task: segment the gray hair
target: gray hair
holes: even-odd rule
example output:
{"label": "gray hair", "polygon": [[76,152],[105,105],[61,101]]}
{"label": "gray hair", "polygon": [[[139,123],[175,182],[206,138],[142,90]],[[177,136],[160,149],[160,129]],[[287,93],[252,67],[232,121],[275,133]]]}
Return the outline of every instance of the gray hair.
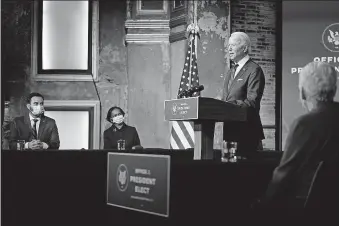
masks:
{"label": "gray hair", "polygon": [[242,46],[247,46],[247,55],[250,52],[251,44],[250,38],[246,33],[242,32],[233,32],[230,37],[231,38],[239,39],[241,43]]}
{"label": "gray hair", "polygon": [[306,65],[302,70],[299,75],[299,89],[303,89],[307,98],[312,100],[319,101],[333,101],[337,88],[337,73],[334,67],[327,63],[321,62],[311,62]]}

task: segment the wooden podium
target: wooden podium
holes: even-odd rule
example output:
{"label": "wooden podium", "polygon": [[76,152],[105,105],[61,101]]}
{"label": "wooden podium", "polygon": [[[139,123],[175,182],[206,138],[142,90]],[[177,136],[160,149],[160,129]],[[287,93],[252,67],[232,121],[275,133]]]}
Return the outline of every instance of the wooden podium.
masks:
{"label": "wooden podium", "polygon": [[247,108],[243,108],[237,105],[232,104],[216,99],[204,97],[193,97],[189,98],[175,99],[165,101],[165,120],[170,121],[194,121],[194,160],[207,159],[213,159],[213,146],[214,136],[215,122],[226,122],[230,121],[235,122],[243,122],[247,121],[249,113]]}

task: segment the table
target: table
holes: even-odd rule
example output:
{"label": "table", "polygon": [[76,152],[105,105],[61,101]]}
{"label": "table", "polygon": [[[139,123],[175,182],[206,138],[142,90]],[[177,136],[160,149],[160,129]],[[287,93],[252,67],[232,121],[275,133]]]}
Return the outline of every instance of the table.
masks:
{"label": "table", "polygon": [[[137,153],[155,154],[171,154],[170,216],[167,218],[119,208],[106,204],[107,150],[18,151],[2,151],[2,225],[23,225],[27,224],[42,225],[70,224],[75,225],[119,225],[126,224],[141,225],[145,223],[161,225],[180,225],[184,223],[206,223],[211,224],[223,221],[242,223],[246,220],[252,220],[248,217],[250,203],[264,192],[271,177],[273,170],[277,165],[280,158],[280,153],[263,153],[255,159],[234,163],[222,163],[218,159],[193,161],[193,151],[174,151],[163,149],[143,149]],[[135,152],[130,150],[124,152]]]}

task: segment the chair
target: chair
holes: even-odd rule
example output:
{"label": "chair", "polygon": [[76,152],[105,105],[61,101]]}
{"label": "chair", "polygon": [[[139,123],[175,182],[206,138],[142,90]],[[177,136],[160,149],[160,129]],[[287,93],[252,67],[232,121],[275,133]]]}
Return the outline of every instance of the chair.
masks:
{"label": "chair", "polygon": [[339,154],[336,154],[335,158],[320,162],[314,175],[310,187],[306,200],[304,204],[304,218],[311,223],[315,223],[317,221],[324,223],[324,221],[333,223],[334,221],[338,222],[337,215],[339,208],[339,201],[338,197],[339,193],[339,173],[338,169],[339,163]]}

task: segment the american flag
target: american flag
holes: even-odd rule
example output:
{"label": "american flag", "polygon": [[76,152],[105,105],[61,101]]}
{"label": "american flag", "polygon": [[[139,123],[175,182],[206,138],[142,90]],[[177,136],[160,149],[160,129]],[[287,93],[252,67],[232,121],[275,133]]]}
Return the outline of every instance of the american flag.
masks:
{"label": "american flag", "polygon": [[[193,87],[199,86],[198,71],[197,64],[196,47],[196,43],[197,35],[193,33],[191,40],[189,42],[188,49],[186,55],[185,62],[182,74],[179,88],[178,95],[183,91]],[[183,149],[194,148],[194,126],[193,122],[183,121],[173,121],[171,133],[170,144],[170,149]],[[200,96],[200,92],[194,92],[192,96]]]}

